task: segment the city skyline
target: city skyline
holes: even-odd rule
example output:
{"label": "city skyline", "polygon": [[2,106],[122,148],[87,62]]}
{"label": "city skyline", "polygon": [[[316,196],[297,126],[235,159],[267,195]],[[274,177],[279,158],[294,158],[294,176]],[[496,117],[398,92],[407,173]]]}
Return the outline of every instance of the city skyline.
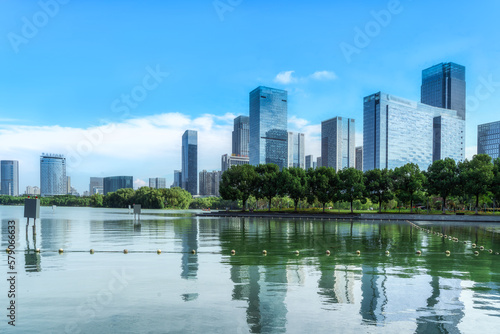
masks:
{"label": "city skyline", "polygon": [[[422,70],[441,63],[453,62],[467,67],[467,90],[466,157],[471,158],[477,151],[477,125],[498,121],[496,107],[500,102],[500,70],[495,65],[500,51],[496,48],[498,36],[485,33],[494,29],[494,14],[500,7],[495,1],[487,1],[481,8],[461,0],[452,7],[428,1],[362,1],[354,3],[287,2],[287,6],[259,1],[239,3],[222,12],[216,10],[211,2],[176,3],[152,2],[145,6],[115,1],[60,4],[56,14],[49,16],[49,22],[36,27],[36,33],[26,35],[25,20],[32,22],[34,15],[44,10],[38,3],[5,3],[0,6],[0,33],[4,36],[1,68],[4,75],[0,92],[0,141],[7,144],[0,148],[0,160],[19,160],[19,189],[39,185],[38,158],[41,152],[56,152],[67,156],[67,165],[72,184],[80,193],[88,189],[89,177],[103,177],[111,175],[134,175],[135,187],[147,185],[149,177],[165,177],[168,185],[172,184],[175,170],[181,170],[180,137],[186,128],[199,131],[199,169],[219,170],[221,156],[230,152],[234,117],[248,114],[248,92],[260,85],[288,90],[288,130],[305,134],[305,154],[320,157],[320,123],[337,115],[357,120],[356,146],[362,145],[363,97],[378,91],[386,91],[413,101],[419,101]],[[265,32],[284,28],[285,32],[277,39]],[[465,14],[469,18],[465,21],[454,20]],[[254,21],[263,22],[262,26],[254,27]],[[424,24],[423,17],[433,24]],[[441,15],[444,8],[449,15]]]}

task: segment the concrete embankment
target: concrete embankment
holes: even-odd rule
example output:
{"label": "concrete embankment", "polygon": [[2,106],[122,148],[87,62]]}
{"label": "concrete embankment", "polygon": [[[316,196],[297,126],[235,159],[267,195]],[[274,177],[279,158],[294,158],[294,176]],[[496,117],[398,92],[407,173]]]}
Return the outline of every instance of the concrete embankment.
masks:
{"label": "concrete embankment", "polygon": [[299,219],[306,219],[351,220],[399,220],[403,221],[408,220],[414,221],[467,222],[483,222],[500,223],[500,215],[493,216],[487,215],[457,215],[453,214],[441,215],[405,214],[380,214],[376,213],[370,214],[345,214],[323,213],[314,213],[314,214],[286,212],[243,212],[233,211],[229,212],[223,211],[216,211],[197,214],[197,216],[206,217],[234,217],[257,218]]}

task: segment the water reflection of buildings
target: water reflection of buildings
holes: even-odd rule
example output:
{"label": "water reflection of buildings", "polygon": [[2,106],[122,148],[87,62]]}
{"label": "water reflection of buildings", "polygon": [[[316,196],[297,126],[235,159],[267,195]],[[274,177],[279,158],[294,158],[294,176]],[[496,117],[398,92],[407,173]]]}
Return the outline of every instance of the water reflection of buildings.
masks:
{"label": "water reflection of buildings", "polygon": [[[251,333],[286,332],[286,320],[287,310],[285,302],[287,291],[288,278],[287,267],[285,263],[275,264],[271,266],[249,265],[233,265],[231,268],[231,278],[235,285],[233,291],[233,300],[246,300],[248,304],[247,311],[247,322]],[[293,275],[297,278],[297,273]]]}
{"label": "water reflection of buildings", "polygon": [[181,277],[185,279],[193,279],[197,278],[198,268],[198,255],[190,253],[194,250],[196,253],[198,250],[198,244],[199,218],[194,219],[184,219],[176,221],[174,227],[175,239],[181,241],[181,249],[182,253],[181,260]]}

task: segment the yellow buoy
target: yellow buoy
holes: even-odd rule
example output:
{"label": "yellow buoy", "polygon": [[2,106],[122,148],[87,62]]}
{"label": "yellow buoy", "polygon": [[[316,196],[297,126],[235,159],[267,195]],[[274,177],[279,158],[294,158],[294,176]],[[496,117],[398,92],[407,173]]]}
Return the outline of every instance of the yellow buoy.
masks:
{"label": "yellow buoy", "polygon": [[34,250],[38,253],[40,253],[40,248],[36,248],[38,249]]}
{"label": "yellow buoy", "polygon": [[419,250],[417,250],[416,253],[417,255],[421,255],[423,253]]}
{"label": "yellow buoy", "polygon": [[360,255],[361,252],[358,250],[356,252],[357,255]]}
{"label": "yellow buoy", "polygon": [[191,252],[192,254],[196,254],[196,250],[193,249]]}
{"label": "yellow buoy", "polygon": [[299,250],[296,250],[295,253],[297,255],[299,255]]}
{"label": "yellow buoy", "polygon": [[94,249],[90,249],[90,254],[94,254]]}
{"label": "yellow buoy", "polygon": [[263,250],[262,253],[263,255],[267,255],[267,251],[265,250]]}
{"label": "yellow buoy", "polygon": [[446,250],[445,253],[446,255],[450,255],[450,251],[448,250]]}
{"label": "yellow buoy", "polygon": [[480,254],[479,253],[478,251],[474,251],[474,253],[476,256]]}
{"label": "yellow buoy", "polygon": [[386,252],[385,250],[385,254],[388,255],[391,253],[387,250]]}
{"label": "yellow buoy", "polygon": [[474,242],[471,246],[474,248],[476,248],[476,244]]}
{"label": "yellow buoy", "polygon": [[124,254],[128,254],[128,250],[126,249],[124,249],[123,252]]}
{"label": "yellow buoy", "polygon": [[6,252],[9,253],[10,251],[10,249],[8,248],[6,248]]}
{"label": "yellow buoy", "polygon": [[157,254],[161,254],[161,250],[159,248],[157,251]]}
{"label": "yellow buoy", "polygon": [[59,250],[59,253],[63,253],[63,249],[61,247]]}
{"label": "yellow buoy", "polygon": [[484,250],[484,246],[480,246],[480,250]]}
{"label": "yellow buoy", "polygon": [[326,250],[326,255],[330,255],[331,254],[330,250]]}
{"label": "yellow buoy", "polygon": [[235,255],[235,250],[231,250],[231,254],[234,255]]}
{"label": "yellow buoy", "polygon": [[489,253],[493,253],[492,249],[489,249],[488,251]]}

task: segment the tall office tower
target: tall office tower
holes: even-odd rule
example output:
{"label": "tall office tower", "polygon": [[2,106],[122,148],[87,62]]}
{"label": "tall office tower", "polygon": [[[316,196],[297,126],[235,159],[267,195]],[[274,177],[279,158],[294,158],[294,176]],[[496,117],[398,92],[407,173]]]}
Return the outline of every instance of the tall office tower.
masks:
{"label": "tall office tower", "polygon": [[433,66],[422,71],[421,102],[422,103],[441,108],[447,109],[456,110],[459,117],[464,121],[466,117],[466,93],[465,70],[464,66],[450,62],[448,63],[441,63]]}
{"label": "tall office tower", "polygon": [[288,132],[288,167],[297,167],[305,169],[305,147],[304,134],[300,133]]}
{"label": "tall office tower", "polygon": [[311,168],[313,168],[313,155],[308,155],[306,156],[305,157],[305,169],[307,170]]}
{"label": "tall office tower", "polygon": [[249,157],[237,156],[233,156],[235,155],[229,156],[228,154],[224,154],[221,158],[221,172],[223,172],[236,165],[244,165],[249,164]]}
{"label": "tall office tower", "polygon": [[288,156],[287,135],[287,91],[260,86],[250,93],[250,101],[249,105],[250,113],[250,144],[249,149],[250,165],[273,163],[279,166],[280,170],[288,165],[287,160]]}
{"label": "tall office tower", "polygon": [[478,140],[477,144],[478,150],[477,154],[486,154],[490,155],[493,159],[500,158],[500,121],[491,123],[483,124],[478,125]]}
{"label": "tall office tower", "polygon": [[0,171],[1,177],[0,186],[0,194],[5,195],[15,196],[19,196],[19,162],[15,160],[2,160],[0,163]]}
{"label": "tall office tower", "polygon": [[47,154],[43,153],[40,157],[40,180],[41,196],[46,196],[63,195],[67,194],[66,158],[62,155],[58,154]]}
{"label": "tall office tower", "polygon": [[249,140],[250,136],[249,127],[249,116],[239,116],[234,119],[234,129],[232,133],[232,154],[236,156],[243,156],[247,157],[249,154]]}
{"label": "tall office tower", "polygon": [[196,195],[198,188],[198,178],[197,165],[198,149],[197,151],[198,144],[197,135],[197,131],[191,130],[186,130],[182,137],[182,170],[181,174],[182,180],[182,188],[186,190],[192,194],[190,195]]}
{"label": "tall office tower", "polygon": [[115,192],[120,189],[128,188],[133,189],[133,177],[131,176],[114,176],[112,177],[104,177],[103,180],[103,189],[104,195],[106,195],[111,192]]}
{"label": "tall office tower", "polygon": [[96,193],[103,194],[103,178],[101,177],[90,177],[89,191],[90,195],[96,194],[98,194]]}
{"label": "tall office tower", "polygon": [[67,188],[66,193],[69,194],[72,192],[71,189],[71,177],[69,176],[67,176],[67,183],[66,181]]}
{"label": "tall office tower", "polygon": [[180,170],[174,170],[174,179],[172,187],[182,187],[182,174]]}
{"label": "tall office tower", "polygon": [[[463,138],[465,127],[465,121],[460,118],[455,110],[439,108],[379,92],[364,98],[363,159],[363,171],[386,168],[393,169],[408,163],[417,163],[421,169],[426,170],[434,160],[449,157],[457,161],[464,160],[464,145]],[[435,131],[435,122],[439,122],[439,131]]]}
{"label": "tall office tower", "polygon": [[357,147],[356,148],[356,157],[355,168],[358,170],[363,171],[363,147],[361,146]]}
{"label": "tall office tower", "polygon": [[321,150],[322,166],[335,168],[337,171],[346,168],[355,167],[355,119],[336,117],[322,122],[321,127],[321,134],[322,138],[321,145]]}
{"label": "tall office tower", "polygon": [[156,177],[158,178],[149,178],[149,187],[155,189],[161,189],[166,188],[166,179],[164,178],[160,178]]}
{"label": "tall office tower", "polygon": [[323,166],[322,163],[322,157],[317,157],[316,165],[315,169]]}

